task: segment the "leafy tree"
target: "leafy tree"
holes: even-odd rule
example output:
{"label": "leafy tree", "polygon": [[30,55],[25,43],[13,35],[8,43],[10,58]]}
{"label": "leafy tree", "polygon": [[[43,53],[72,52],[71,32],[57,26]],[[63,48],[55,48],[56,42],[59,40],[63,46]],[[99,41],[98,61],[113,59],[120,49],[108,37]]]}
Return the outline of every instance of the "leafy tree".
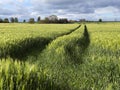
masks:
{"label": "leafy tree", "polygon": [[7,18],[5,18],[4,21],[4,23],[9,23],[9,19]]}
{"label": "leafy tree", "polygon": [[63,19],[59,19],[59,21],[57,22],[62,23],[69,23],[68,19],[64,18]]}
{"label": "leafy tree", "polygon": [[99,22],[102,22],[102,19],[99,19]]}
{"label": "leafy tree", "polygon": [[37,20],[37,22],[40,22],[41,18],[40,15]]}
{"label": "leafy tree", "polygon": [[34,18],[30,18],[29,21],[29,23],[35,23],[35,22]]}
{"label": "leafy tree", "polygon": [[26,23],[26,20],[23,20],[23,23]]}
{"label": "leafy tree", "polygon": [[55,21],[59,19],[58,18],[56,15],[52,15],[47,18],[51,21]]}
{"label": "leafy tree", "polygon": [[14,23],[15,20],[12,16],[10,19],[11,23]]}
{"label": "leafy tree", "polygon": [[14,22],[17,23],[18,23],[18,19],[19,18],[15,17]]}
{"label": "leafy tree", "polygon": [[77,21],[73,20],[70,20],[67,22],[71,23],[75,23]]}
{"label": "leafy tree", "polygon": [[51,22],[50,21],[48,17],[45,17],[45,18],[44,22],[47,23]]}
{"label": "leafy tree", "polygon": [[0,19],[0,23],[3,23],[3,19],[1,17]]}
{"label": "leafy tree", "polygon": [[48,17],[49,21],[49,23],[58,23],[58,17],[56,15],[52,15]]}

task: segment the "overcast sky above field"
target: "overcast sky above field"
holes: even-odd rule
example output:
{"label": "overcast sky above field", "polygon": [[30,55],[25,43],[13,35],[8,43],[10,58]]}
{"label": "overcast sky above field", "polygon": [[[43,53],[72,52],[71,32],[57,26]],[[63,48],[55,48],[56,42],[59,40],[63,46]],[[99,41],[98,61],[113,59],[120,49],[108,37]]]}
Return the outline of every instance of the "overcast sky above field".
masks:
{"label": "overcast sky above field", "polygon": [[0,0],[0,16],[1,18],[10,17],[14,16],[19,18],[22,19],[27,19],[31,17],[36,17],[41,16],[43,18],[50,15],[56,15],[61,18],[75,19],[77,20],[83,18],[84,18],[88,20],[99,20],[97,19],[102,18],[104,20],[120,20],[120,0]]}

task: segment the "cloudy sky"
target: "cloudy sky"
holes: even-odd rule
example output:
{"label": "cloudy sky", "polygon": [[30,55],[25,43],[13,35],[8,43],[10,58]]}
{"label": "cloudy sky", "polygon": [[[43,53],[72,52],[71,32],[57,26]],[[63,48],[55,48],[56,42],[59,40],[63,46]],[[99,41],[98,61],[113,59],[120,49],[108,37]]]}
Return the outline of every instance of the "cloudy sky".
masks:
{"label": "cloudy sky", "polygon": [[110,20],[114,21],[115,20],[119,20],[120,22],[120,0],[0,0],[0,18],[11,17],[17,17],[21,20],[23,19],[27,19],[31,17],[37,18],[35,17],[41,16],[41,18],[43,18],[50,15],[56,15],[61,18],[65,18],[78,20],[82,18],[84,18],[88,20],[99,20],[97,19],[102,18],[104,20]]}

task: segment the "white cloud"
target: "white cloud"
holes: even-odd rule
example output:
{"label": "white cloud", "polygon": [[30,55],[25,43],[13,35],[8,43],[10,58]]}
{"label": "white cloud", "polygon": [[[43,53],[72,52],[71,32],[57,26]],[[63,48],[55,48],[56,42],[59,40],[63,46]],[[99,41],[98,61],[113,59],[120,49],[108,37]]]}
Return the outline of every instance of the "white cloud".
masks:
{"label": "white cloud", "polygon": [[120,0],[115,0],[117,1],[111,0],[107,1],[103,0],[0,0],[0,15],[1,17],[14,16],[18,16],[20,18],[24,18],[35,17],[39,16],[44,17],[48,16],[52,14],[59,15],[57,16],[71,19],[76,19],[85,18],[91,20],[97,20],[99,18],[103,18],[108,20],[109,19],[113,20],[113,18],[120,18]]}
{"label": "white cloud", "polygon": [[20,2],[24,2],[24,0],[17,0]]}
{"label": "white cloud", "polygon": [[110,7],[100,8],[96,9],[95,12],[95,13],[99,14],[112,13],[118,13],[119,11],[119,9],[114,7],[108,6]]}

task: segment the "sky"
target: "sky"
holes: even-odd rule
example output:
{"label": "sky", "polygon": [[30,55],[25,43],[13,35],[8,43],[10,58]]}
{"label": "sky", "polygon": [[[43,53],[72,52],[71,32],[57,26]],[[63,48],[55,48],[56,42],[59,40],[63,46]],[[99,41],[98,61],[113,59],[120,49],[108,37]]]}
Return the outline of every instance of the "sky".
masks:
{"label": "sky", "polygon": [[74,20],[84,19],[89,20],[99,20],[97,19],[101,18],[105,21],[120,21],[120,0],[0,0],[0,18],[4,18],[9,17],[7,18],[13,17],[17,17],[21,20],[25,19],[34,18],[36,19],[39,16],[43,19],[48,16],[52,15],[56,15],[60,18],[66,18]]}

